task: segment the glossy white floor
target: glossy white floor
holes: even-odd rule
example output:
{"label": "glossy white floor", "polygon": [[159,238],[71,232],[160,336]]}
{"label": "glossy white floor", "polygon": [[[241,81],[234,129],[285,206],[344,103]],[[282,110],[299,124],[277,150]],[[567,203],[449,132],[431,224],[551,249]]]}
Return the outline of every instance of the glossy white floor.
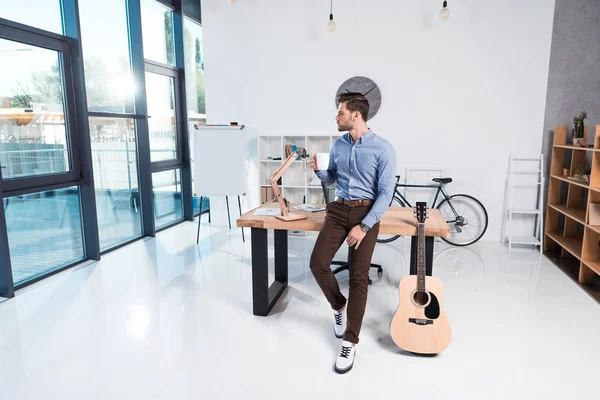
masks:
{"label": "glossy white floor", "polygon": [[[397,289],[401,277],[407,273],[409,240],[377,245],[374,261],[383,264],[385,272],[369,289],[369,300],[354,369],[345,375],[334,374],[332,366],[340,345],[332,332],[330,311],[307,266],[314,237],[290,237],[290,287],[269,317],[252,316],[249,230],[244,245],[239,229],[203,223],[200,245],[195,245],[195,224],[187,223],[104,256],[100,262],[74,268],[30,287],[0,305],[0,399],[296,399],[370,398],[439,399],[563,399],[586,394],[595,399],[599,364],[600,306],[535,250],[516,250],[510,254],[499,243],[480,243],[467,248],[455,248],[436,241],[434,272],[445,284],[445,308],[454,331],[450,348],[436,357],[416,357],[400,351],[388,335],[388,325],[399,301]],[[347,292],[348,274],[338,275],[343,290]],[[337,258],[343,258],[346,250],[343,246]]]}

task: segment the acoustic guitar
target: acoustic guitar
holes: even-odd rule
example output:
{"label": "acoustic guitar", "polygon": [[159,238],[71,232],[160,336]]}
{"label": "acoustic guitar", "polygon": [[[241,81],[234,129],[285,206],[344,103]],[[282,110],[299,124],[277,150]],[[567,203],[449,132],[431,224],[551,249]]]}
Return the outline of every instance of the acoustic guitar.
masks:
{"label": "acoustic guitar", "polygon": [[450,342],[452,334],[450,324],[442,306],[443,296],[443,284],[439,278],[426,276],[425,269],[425,221],[427,217],[427,206],[425,202],[416,202],[415,212],[418,225],[417,265],[417,275],[408,275],[402,279],[399,286],[400,298],[400,303],[391,321],[390,328],[390,333],[393,340],[400,348],[414,353],[425,354],[436,354],[446,349]]}

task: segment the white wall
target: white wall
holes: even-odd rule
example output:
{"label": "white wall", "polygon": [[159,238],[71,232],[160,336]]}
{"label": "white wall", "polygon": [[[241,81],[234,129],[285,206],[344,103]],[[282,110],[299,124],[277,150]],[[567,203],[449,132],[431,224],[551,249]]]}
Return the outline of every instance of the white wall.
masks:
{"label": "white wall", "polygon": [[[398,155],[397,171],[403,175],[405,166],[445,166],[455,182],[450,185],[450,191],[471,193],[485,204],[491,217],[485,240],[500,240],[505,177],[509,154],[538,154],[542,139],[554,3],[550,0],[509,0],[501,2],[483,2],[479,0],[449,1],[450,19],[444,22],[438,18],[442,0],[334,0],[334,13],[338,28],[334,34],[326,31],[330,3],[325,0],[282,1],[278,0],[238,0],[234,5],[222,0],[203,0],[205,70],[208,123],[236,121],[247,125],[253,135],[308,134],[336,134],[334,94],[341,83],[351,76],[362,75],[372,79],[381,87],[382,103],[379,113],[368,123],[375,132],[392,142]],[[260,200],[257,186],[256,139],[247,144],[252,159],[246,208],[256,206]]]}

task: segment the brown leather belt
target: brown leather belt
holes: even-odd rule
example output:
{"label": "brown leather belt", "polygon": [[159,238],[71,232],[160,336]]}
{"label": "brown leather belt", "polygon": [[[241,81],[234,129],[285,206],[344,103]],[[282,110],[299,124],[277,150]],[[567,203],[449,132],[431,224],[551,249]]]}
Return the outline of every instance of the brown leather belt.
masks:
{"label": "brown leather belt", "polygon": [[373,204],[374,202],[375,201],[366,199],[362,200],[347,200],[336,196],[334,200],[334,201],[343,204],[351,206],[349,207],[354,207],[369,206]]}

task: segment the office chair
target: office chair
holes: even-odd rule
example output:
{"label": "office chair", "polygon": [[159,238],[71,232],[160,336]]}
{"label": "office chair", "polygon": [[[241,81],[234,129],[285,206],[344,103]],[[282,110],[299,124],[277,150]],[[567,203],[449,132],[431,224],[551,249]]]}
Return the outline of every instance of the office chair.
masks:
{"label": "office chair", "polygon": [[[330,265],[335,265],[340,266],[334,270],[333,273],[336,274],[340,272],[345,270],[349,270],[350,258],[350,248],[348,251],[348,257],[347,261],[332,261]],[[328,193],[327,188],[324,182],[321,182],[325,203],[329,203],[329,197]],[[371,268],[377,269],[378,277],[382,277],[383,271],[382,266],[378,264],[371,263]],[[371,285],[373,283],[370,277],[367,284]]]}

